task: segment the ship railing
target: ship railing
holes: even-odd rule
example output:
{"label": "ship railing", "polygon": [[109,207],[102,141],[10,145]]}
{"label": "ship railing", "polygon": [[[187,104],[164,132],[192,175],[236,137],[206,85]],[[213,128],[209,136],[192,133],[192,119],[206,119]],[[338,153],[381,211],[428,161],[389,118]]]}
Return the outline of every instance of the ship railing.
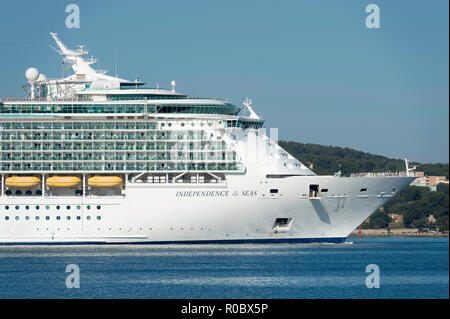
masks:
{"label": "ship railing", "polygon": [[405,172],[368,172],[366,173],[354,173],[350,174],[350,177],[384,177],[407,176]]}
{"label": "ship railing", "polygon": [[92,101],[92,98],[88,96],[82,96],[84,97],[70,98],[42,98],[40,97],[36,98],[22,97],[12,97],[0,98],[0,101],[9,101],[7,102],[16,101],[25,101],[32,102],[30,101],[39,102],[43,102],[72,101]]}

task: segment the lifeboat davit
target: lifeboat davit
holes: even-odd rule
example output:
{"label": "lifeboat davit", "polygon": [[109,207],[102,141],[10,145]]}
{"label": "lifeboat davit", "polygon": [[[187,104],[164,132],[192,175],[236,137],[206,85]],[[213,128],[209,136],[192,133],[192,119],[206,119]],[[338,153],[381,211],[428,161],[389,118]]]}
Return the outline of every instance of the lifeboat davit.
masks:
{"label": "lifeboat davit", "polygon": [[46,184],[48,187],[55,188],[69,188],[79,186],[81,182],[81,178],[77,176],[53,176],[46,179]]}
{"label": "lifeboat davit", "polygon": [[8,187],[25,187],[23,188],[30,187],[35,187],[40,186],[41,180],[39,177],[33,176],[13,176],[11,177],[7,177],[5,181],[5,185]]}
{"label": "lifeboat davit", "polygon": [[88,179],[88,185],[91,187],[119,187],[122,185],[123,181],[122,177],[116,176],[93,176]]}

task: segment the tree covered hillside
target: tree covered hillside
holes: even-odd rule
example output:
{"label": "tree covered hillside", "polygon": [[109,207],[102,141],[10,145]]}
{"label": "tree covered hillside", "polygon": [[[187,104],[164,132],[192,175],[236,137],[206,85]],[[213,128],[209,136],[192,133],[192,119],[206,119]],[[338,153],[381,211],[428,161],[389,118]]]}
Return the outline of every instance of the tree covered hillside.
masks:
{"label": "tree covered hillside", "polygon": [[[342,165],[341,170],[344,175],[361,172],[388,172],[405,171],[405,162],[401,159],[391,159],[384,156],[376,155],[359,151],[349,148],[344,148],[333,146],[326,146],[315,144],[308,144],[293,142],[279,141],[279,145],[304,164],[313,163],[314,167],[314,172],[319,175],[328,175],[333,174],[339,170],[339,165]],[[412,162],[411,166],[417,166],[417,171],[424,171],[425,175],[432,175],[449,177],[449,163],[425,164]]]}

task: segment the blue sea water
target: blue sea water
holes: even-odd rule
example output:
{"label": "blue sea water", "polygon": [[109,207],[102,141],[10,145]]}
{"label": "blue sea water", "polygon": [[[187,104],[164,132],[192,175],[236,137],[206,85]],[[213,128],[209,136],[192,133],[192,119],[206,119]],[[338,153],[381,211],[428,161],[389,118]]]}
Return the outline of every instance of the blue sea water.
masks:
{"label": "blue sea water", "polygon": [[[449,298],[449,238],[413,238],[403,237],[371,238],[363,237],[360,243],[357,238],[351,238],[341,244],[250,244],[228,245],[109,245],[91,246],[87,245],[51,246],[0,246],[0,298],[247,298],[350,298],[354,299],[369,298]],[[67,289],[66,284],[66,268],[67,264],[77,264],[80,270],[80,288]],[[366,267],[369,263],[378,265],[380,273],[380,288],[366,288]]]}

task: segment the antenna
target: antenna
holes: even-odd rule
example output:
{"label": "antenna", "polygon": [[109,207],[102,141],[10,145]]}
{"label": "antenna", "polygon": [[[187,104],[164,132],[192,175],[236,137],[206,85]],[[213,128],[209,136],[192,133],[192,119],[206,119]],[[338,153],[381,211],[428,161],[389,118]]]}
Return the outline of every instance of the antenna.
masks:
{"label": "antenna", "polygon": [[411,168],[409,168],[409,163],[410,163],[408,159],[405,157],[406,174],[406,176],[410,177],[408,176],[411,176],[410,173],[411,172],[415,170],[416,170],[417,167],[415,166]]}
{"label": "antenna", "polygon": [[116,78],[118,78],[117,65],[117,47],[115,50],[115,72]]}

